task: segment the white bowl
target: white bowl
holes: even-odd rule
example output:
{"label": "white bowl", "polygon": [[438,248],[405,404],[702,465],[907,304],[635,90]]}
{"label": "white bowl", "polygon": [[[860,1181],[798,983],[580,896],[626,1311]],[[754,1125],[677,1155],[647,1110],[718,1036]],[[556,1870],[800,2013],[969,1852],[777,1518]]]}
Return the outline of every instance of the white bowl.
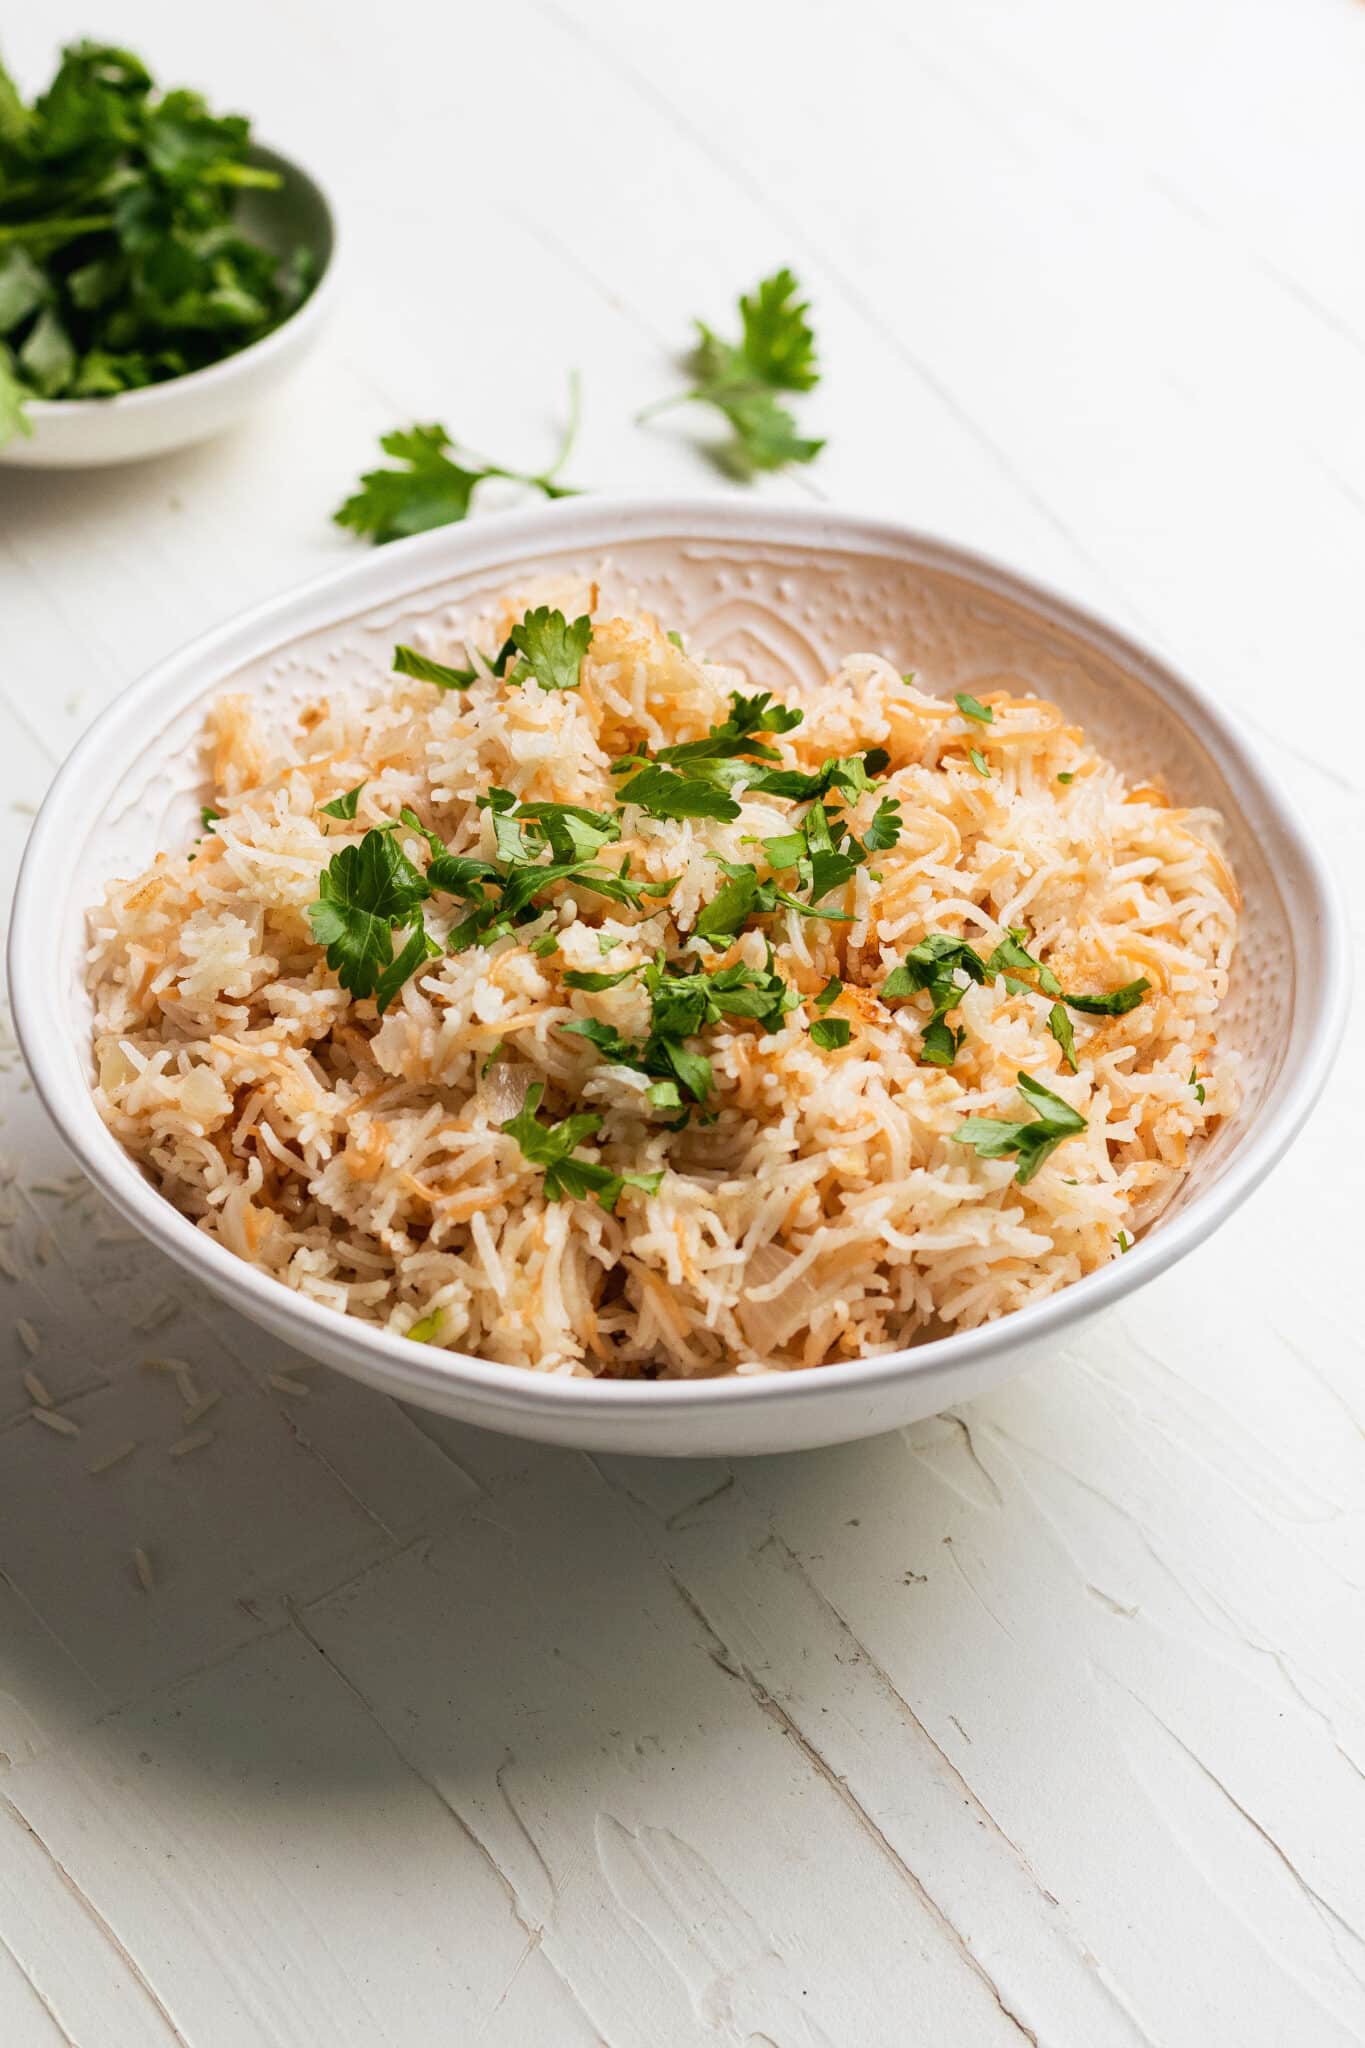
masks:
{"label": "white bowl", "polygon": [[315,179],[285,156],[260,146],[250,151],[253,164],[280,173],[281,185],[273,190],[247,189],[241,194],[235,218],[245,231],[283,257],[301,244],[313,251],[319,271],[310,296],[282,324],[259,340],[212,365],[159,384],[106,397],[29,402],[26,411],[32,431],[0,443],[0,466],[54,468],[107,466],[142,459],[205,440],[232,426],[291,373],[314,343],[334,300],[336,227],[330,203]]}
{"label": "white bowl", "polygon": [[[33,830],[19,882],[10,940],[10,983],[18,1036],[40,1095],[87,1174],[127,1219],[224,1299],[292,1345],[390,1393],[488,1428],[587,1449],[722,1456],[793,1449],[872,1434],[936,1412],[1046,1358],[1058,1341],[1189,1252],[1244,1200],[1295,1136],[1324,1083],[1345,1016],[1347,951],[1341,914],[1323,864],[1233,720],[1162,663],[1098,620],[992,563],[901,528],[814,510],[777,510],[737,496],[720,503],[578,500],[434,533],[378,552],[206,636],[128,690],[92,726],[55,780]],[[159,847],[183,843],[197,827],[201,718],[223,685],[282,700],[385,671],[392,643],[533,572],[587,567],[614,593],[633,592],[713,654],[741,660],[761,684],[818,683],[844,651],[875,648],[945,692],[1010,668],[1065,705],[1102,747],[1135,772],[1161,775],[1182,799],[1219,807],[1245,899],[1241,941],[1222,1033],[1243,1054],[1244,1104],[1200,1155],[1176,1202],[1128,1255],[1045,1301],[973,1330],[874,1359],[767,1377],[649,1384],[545,1376],[419,1345],[314,1304],[210,1241],[156,1192],[104,1126],[91,1100],[90,1006],[84,985],[85,915],[111,877],[139,872]]]}

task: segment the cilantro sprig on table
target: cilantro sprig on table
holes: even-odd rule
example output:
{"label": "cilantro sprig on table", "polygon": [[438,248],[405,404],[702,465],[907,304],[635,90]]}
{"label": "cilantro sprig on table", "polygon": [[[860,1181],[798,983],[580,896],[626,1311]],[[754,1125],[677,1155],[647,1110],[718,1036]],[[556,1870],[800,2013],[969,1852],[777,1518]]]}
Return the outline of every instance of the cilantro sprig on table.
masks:
{"label": "cilantro sprig on table", "polygon": [[161,382],[213,364],[267,334],[300,305],[316,280],[312,256],[301,248],[283,262],[235,221],[236,198],[244,188],[278,186],[279,176],[251,160],[250,123],[239,115],[215,115],[196,91],[158,89],[145,65],[130,52],[90,41],[67,46],[49,88],[30,105],[0,68],[0,441],[29,429],[24,407],[30,398],[96,398]]}
{"label": "cilantro sprig on table", "polygon": [[478,486],[495,477],[525,485],[552,500],[578,494],[558,479],[576,438],[579,413],[579,385],[576,375],[571,381],[570,413],[561,442],[551,463],[541,472],[528,473],[483,460],[460,447],[440,423],[421,424],[387,433],[380,438],[381,450],[399,466],[371,470],[361,475],[358,488],[333,514],[334,522],[379,545],[465,519],[469,515]]}
{"label": "cilantro sprig on table", "polygon": [[645,419],[679,403],[701,403],[715,408],[729,425],[730,437],[715,452],[715,461],[730,474],[744,480],[759,472],[814,460],[825,442],[800,436],[794,416],[777,394],[808,393],[819,381],[820,371],[806,303],[794,274],[784,267],[739,298],[740,339],[727,342],[702,321],[695,322],[697,338],[686,364],[694,380],[688,390],[649,408],[640,417]]}

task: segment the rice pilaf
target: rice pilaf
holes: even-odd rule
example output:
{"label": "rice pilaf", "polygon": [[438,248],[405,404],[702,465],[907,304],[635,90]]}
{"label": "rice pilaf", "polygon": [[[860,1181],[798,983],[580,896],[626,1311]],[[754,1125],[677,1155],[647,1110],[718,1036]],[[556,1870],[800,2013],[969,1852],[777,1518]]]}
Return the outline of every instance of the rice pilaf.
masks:
{"label": "rice pilaf", "polygon": [[[871,654],[852,654],[814,695],[753,696],[745,674],[686,648],[651,616],[599,607],[595,585],[517,592],[432,650],[475,671],[459,688],[403,673],[319,695],[284,718],[248,696],[224,696],[208,718],[205,769],[213,791],[202,838],[110,888],[91,921],[97,1103],[106,1123],[171,1202],[233,1252],[316,1301],[429,1343],[544,1372],[654,1378],[786,1370],[895,1349],[1020,1308],[1117,1258],[1178,1188],[1200,1138],[1236,1105],[1235,1059],[1214,1041],[1235,941],[1238,898],[1212,811],[1179,808],[1155,785],[1135,786],[1018,677],[979,678],[955,701]],[[362,849],[392,875],[451,873],[390,940],[380,904],[381,952],[419,951],[384,1007],[338,978],[322,942],[350,917]],[[593,618],[575,678],[547,688],[510,646],[528,603]],[[708,778],[735,815],[664,815],[622,793],[637,789]],[[575,871],[508,891],[517,830],[527,865],[565,866],[560,836],[589,854]],[[322,919],[320,879],[350,847],[350,897]],[[1050,1119],[1064,1134],[1036,1144],[1007,1131]],[[626,876],[603,895],[583,872]]]}

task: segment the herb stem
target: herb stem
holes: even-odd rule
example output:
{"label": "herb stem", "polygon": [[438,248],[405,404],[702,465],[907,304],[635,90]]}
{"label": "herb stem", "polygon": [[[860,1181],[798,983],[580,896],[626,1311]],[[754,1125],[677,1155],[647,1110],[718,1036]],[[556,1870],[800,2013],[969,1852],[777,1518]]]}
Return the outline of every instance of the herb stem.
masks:
{"label": "herb stem", "polygon": [[106,214],[16,223],[0,224],[0,243],[39,242],[54,239],[61,241],[72,240],[83,234],[104,231],[113,226],[113,216]]}

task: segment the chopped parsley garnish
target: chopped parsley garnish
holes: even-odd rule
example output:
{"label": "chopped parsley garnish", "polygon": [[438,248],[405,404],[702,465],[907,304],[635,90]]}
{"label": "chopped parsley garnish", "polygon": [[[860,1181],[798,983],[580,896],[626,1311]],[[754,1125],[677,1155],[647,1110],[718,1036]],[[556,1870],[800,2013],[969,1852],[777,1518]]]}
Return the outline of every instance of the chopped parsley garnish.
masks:
{"label": "chopped parsley garnish", "polygon": [[991,770],[984,757],[978,749],[973,748],[968,750],[968,757],[972,767],[979,776],[990,778]]}
{"label": "chopped parsley garnish", "polygon": [[1189,1079],[1189,1084],[1194,1092],[1196,1100],[1201,1106],[1205,1103],[1206,1093],[1203,1083],[1199,1079],[1197,1067],[1192,1069]]}
{"label": "chopped parsley garnish", "polygon": [[1057,1042],[1072,1073],[1078,1072],[1074,1041],[1074,1030],[1064,1004],[1059,1001],[1053,1004],[1047,1019],[1047,1028]]}
{"label": "chopped parsley garnish", "polygon": [[901,809],[899,801],[884,796],[863,838],[864,849],[869,853],[881,852],[889,849],[898,843],[902,826]]}
{"label": "chopped parsley garnish", "polygon": [[1055,780],[1064,785],[1069,785],[1074,781],[1075,771],[1059,772]]}
{"label": "chopped parsley garnish", "polygon": [[[431,884],[401,851],[391,830],[371,829],[358,844],[342,848],[321,873],[318,899],[307,908],[314,939],[326,948],[327,961],[344,987],[358,997],[375,995],[381,1013],[410,974],[432,953],[440,952],[427,938],[420,908],[432,893]],[[409,941],[395,958],[392,935],[399,927],[410,927]]]}
{"label": "chopped parsley garnish", "polygon": [[850,1039],[850,1024],[848,1018],[817,1018],[811,1025],[809,1034],[813,1043],[823,1050],[832,1050],[847,1046]]}
{"label": "chopped parsley garnish", "polygon": [[393,651],[392,667],[394,672],[432,683],[441,690],[452,689],[462,691],[469,688],[477,678],[477,671],[472,668],[457,668],[437,661],[404,644],[396,644]]}
{"label": "chopped parsley garnish", "polygon": [[480,1068],[480,1078],[486,1078],[492,1068],[497,1062],[505,1047],[505,1040],[499,1040],[493,1045]]}
{"label": "chopped parsley garnish", "polygon": [[975,697],[967,693],[955,693],[954,700],[958,710],[963,717],[984,724],[994,723],[994,713],[992,708],[984,705]]}
{"label": "chopped parsley garnish", "polygon": [[785,268],[760,283],[752,294],[740,298],[741,339],[736,343],[724,341],[700,320],[696,324],[698,338],[688,363],[695,381],[688,390],[649,409],[642,419],[679,403],[703,403],[718,409],[730,427],[731,437],[714,455],[720,467],[746,480],[756,472],[813,460],[825,443],[798,436],[794,417],[776,394],[809,391],[820,381],[814,339],[796,278]]}
{"label": "chopped parsley garnish", "polygon": [[590,992],[599,992],[618,986],[640,971],[636,966],[621,971],[609,973],[574,970],[566,971],[563,977],[566,986]]}
{"label": "chopped parsley garnish", "polygon": [[989,975],[1003,974],[1009,983],[1011,970],[1036,973],[1039,990],[1053,999],[1064,998],[1060,983],[1052,972],[1027,951],[1023,943],[1028,934],[1026,927],[1009,927],[1006,932],[1006,937],[997,944],[987,963],[987,971]]}
{"label": "chopped parsley garnish", "polygon": [[[948,934],[932,933],[908,952],[902,965],[891,972],[881,990],[882,1000],[894,1000],[927,990],[931,998],[931,1017],[923,1032],[921,1058],[925,1063],[951,1068],[962,1043],[962,1031],[946,1024],[947,1014],[959,1004],[968,983],[985,983],[989,970],[968,942]],[[966,975],[966,981],[958,981],[958,974]]]}
{"label": "chopped parsley garnish", "polygon": [[836,977],[831,977],[814,999],[814,1007],[819,1013],[827,1010],[843,991],[844,984]]}
{"label": "chopped parsley garnish", "polygon": [[671,971],[658,961],[639,969],[651,1001],[651,1030],[643,1045],[623,1040],[616,1028],[595,1019],[577,1019],[563,1027],[566,1032],[586,1038],[607,1061],[632,1067],[660,1080],[672,1080],[697,1102],[704,1103],[714,1083],[709,1059],[686,1043],[726,1017],[751,1018],[769,1035],[779,1030],[786,1015],[800,1003],[799,994],[770,969],[757,970],[739,962],[718,970]]}
{"label": "chopped parsley garnish", "polygon": [[596,1114],[576,1114],[548,1127],[537,1119],[536,1112],[544,1093],[544,1083],[536,1082],[529,1087],[521,1113],[499,1126],[502,1132],[516,1139],[525,1160],[543,1170],[545,1195],[550,1199],[595,1197],[604,1209],[613,1211],[625,1187],[630,1186],[652,1195],[658,1192],[663,1172],[617,1174],[597,1161],[577,1158],[577,1148],[600,1129],[603,1118]]}
{"label": "chopped parsley garnish", "polygon": [[679,773],[667,767],[651,763],[640,770],[620,791],[620,802],[637,804],[651,815],[659,818],[679,820],[692,817],[708,817],[730,821],[739,816],[739,805],[711,781]]}
{"label": "chopped parsley garnish", "polygon": [[474,492],[487,478],[496,477],[523,483],[551,500],[576,494],[555,479],[571,448],[577,426],[578,382],[571,378],[569,416],[561,445],[548,469],[534,474],[510,470],[459,450],[444,427],[436,423],[395,430],[381,437],[380,447],[402,467],[376,469],[361,475],[358,490],[334,513],[334,521],[378,545],[465,519],[469,513]]}
{"label": "chopped parsley garnish", "polygon": [[546,958],[558,949],[558,939],[556,933],[548,932],[538,936],[529,942],[528,950],[535,958]]}
{"label": "chopped parsley garnish", "polygon": [[1145,977],[1140,978],[1108,993],[1093,995],[1067,994],[1062,998],[1070,1008],[1086,1014],[1109,1016],[1126,1014],[1139,1005],[1152,983]]}
{"label": "chopped parsley garnish", "polygon": [[1132,1249],[1133,1241],[1124,1229],[1119,1229],[1116,1241],[1121,1254],[1126,1253]]}
{"label": "chopped parsley garnish", "polygon": [[1027,1102],[1039,1110],[1035,1122],[1019,1122],[974,1116],[965,1120],[953,1135],[955,1142],[971,1146],[983,1160],[1014,1156],[1019,1160],[1014,1179],[1020,1185],[1028,1184],[1062,1141],[1085,1130],[1086,1118],[1028,1074],[1019,1071],[1016,1085]]}
{"label": "chopped parsley garnish", "polygon": [[224,814],[210,805],[205,805],[200,808],[201,825],[205,833],[210,832],[216,823]]}
{"label": "chopped parsley garnish", "polygon": [[353,821],[356,816],[359,796],[366,785],[363,780],[347,792],[318,807],[324,815],[340,821]]}
{"label": "chopped parsley garnish", "polygon": [[444,1310],[439,1308],[412,1324],[405,1334],[409,1340],[421,1343],[430,1343],[439,1335],[444,1319]]}
{"label": "chopped parsley garnish", "polygon": [[527,612],[521,621],[511,629],[510,641],[522,659],[506,679],[513,685],[533,678],[544,691],[579,688],[582,660],[589,647],[593,630],[590,616],[582,615],[570,623],[561,611],[543,605]]}

